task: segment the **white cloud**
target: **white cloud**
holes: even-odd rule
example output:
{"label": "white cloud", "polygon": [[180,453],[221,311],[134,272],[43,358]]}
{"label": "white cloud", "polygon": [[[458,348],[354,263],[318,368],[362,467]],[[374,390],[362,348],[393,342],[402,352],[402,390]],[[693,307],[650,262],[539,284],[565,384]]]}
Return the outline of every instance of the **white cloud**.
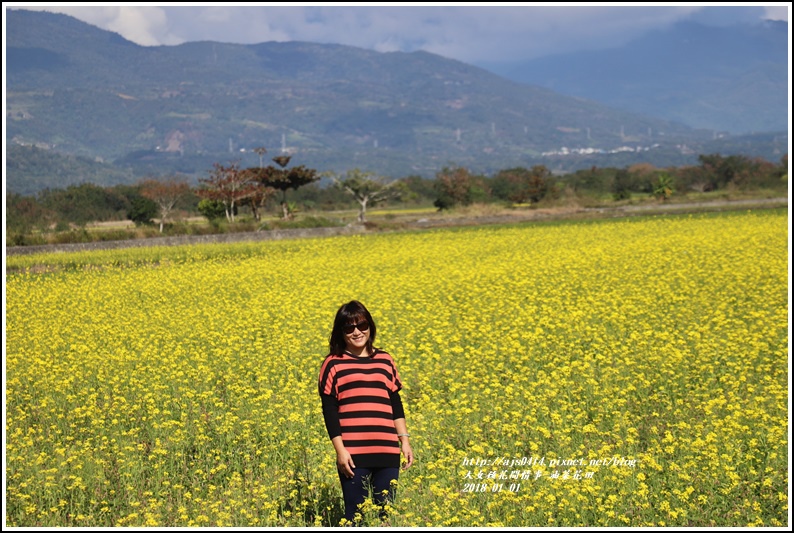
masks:
{"label": "white cloud", "polygon": [[[116,32],[140,45],[177,44],[188,41],[207,40],[245,44],[292,40],[343,44],[381,51],[412,51],[421,49],[466,62],[476,62],[526,59],[542,55],[619,45],[648,30],[665,26],[697,14],[707,17],[721,9],[742,17],[748,8],[726,8],[685,5],[603,6],[523,5],[510,4],[506,6],[449,5],[445,6],[275,6],[271,5],[217,6],[210,5],[153,7],[149,6],[57,6],[38,8],[66,13],[96,26]],[[788,18],[788,6],[757,7],[758,12],[775,19]]]}
{"label": "white cloud", "polygon": [[324,24],[308,33],[308,28],[298,26],[293,28],[297,39],[341,42],[350,45],[381,50],[401,49],[407,51],[422,49],[467,62],[490,60],[498,58],[516,59],[569,50],[614,45],[624,42],[646,30],[668,24],[687,16],[699,8],[685,7],[632,8],[628,7],[541,7],[537,6],[483,7],[443,7],[333,8],[321,8]]}
{"label": "white cloud", "polygon": [[162,9],[154,7],[117,7],[115,8],[104,8],[112,13],[113,17],[108,24],[107,28],[124,36],[128,39],[142,45],[172,44],[173,40],[168,33],[167,19]]}
{"label": "white cloud", "polygon": [[768,6],[764,7],[765,15],[767,19],[773,20],[777,20],[788,21],[789,17],[790,4],[784,6]]}
{"label": "white cloud", "polygon": [[106,6],[86,7],[57,5],[51,6],[27,6],[21,5],[16,7],[34,10],[39,10],[62,13],[72,16],[97,27],[118,33],[125,38],[138,44],[147,46],[165,44],[178,44],[169,34],[167,18],[162,8],[157,7],[133,6]]}

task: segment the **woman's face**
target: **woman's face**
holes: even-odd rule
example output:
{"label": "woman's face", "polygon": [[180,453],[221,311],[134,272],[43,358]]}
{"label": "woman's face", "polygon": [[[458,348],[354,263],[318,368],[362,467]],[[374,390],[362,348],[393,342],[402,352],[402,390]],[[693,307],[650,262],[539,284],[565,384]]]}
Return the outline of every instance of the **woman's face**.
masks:
{"label": "woman's face", "polygon": [[349,351],[354,352],[359,352],[366,346],[370,336],[370,331],[368,322],[363,318],[359,318],[358,320],[346,326],[344,330],[345,340]]}

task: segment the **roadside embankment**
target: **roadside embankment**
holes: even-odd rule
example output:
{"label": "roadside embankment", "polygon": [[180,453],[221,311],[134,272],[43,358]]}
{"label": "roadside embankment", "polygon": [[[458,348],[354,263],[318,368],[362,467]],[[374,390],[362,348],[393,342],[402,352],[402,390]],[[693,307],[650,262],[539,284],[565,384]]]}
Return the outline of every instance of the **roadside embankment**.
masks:
{"label": "roadside embankment", "polygon": [[[649,215],[669,213],[694,213],[738,209],[762,209],[788,207],[788,198],[771,198],[736,200],[715,200],[706,202],[672,203],[595,207],[580,207],[522,210],[507,214],[476,216],[439,215],[405,222],[396,225],[396,229],[422,229],[442,227],[516,223],[523,222],[574,219],[589,219]],[[342,227],[330,227],[272,230],[249,232],[163,237],[124,240],[6,247],[6,255],[13,255],[98,250],[151,246],[171,246],[208,243],[222,243],[310,238],[366,233],[368,229],[367,225],[352,224]]]}
{"label": "roadside embankment", "polygon": [[215,243],[225,243],[249,241],[261,241],[306,238],[342,235],[366,232],[365,227],[358,225],[351,226],[273,230],[249,232],[163,237],[110,241],[98,241],[94,242],[6,247],[6,255],[15,255],[41,253],[69,252],[114,249],[134,247],[174,246],[190,244]]}

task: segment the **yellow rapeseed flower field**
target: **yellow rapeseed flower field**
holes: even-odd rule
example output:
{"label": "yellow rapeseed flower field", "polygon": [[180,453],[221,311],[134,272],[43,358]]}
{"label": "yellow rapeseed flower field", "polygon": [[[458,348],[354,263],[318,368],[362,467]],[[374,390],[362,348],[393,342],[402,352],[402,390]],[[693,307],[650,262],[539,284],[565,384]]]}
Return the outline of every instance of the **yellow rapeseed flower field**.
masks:
{"label": "yellow rapeseed flower field", "polygon": [[[389,523],[398,526],[785,526],[788,514],[788,302],[787,212],[772,211],[359,235],[324,239],[8,257],[6,280],[6,523],[10,526],[325,526],[339,524],[342,508],[333,449],[325,432],[316,385],[334,314],[340,304],[356,298],[368,306],[378,326],[377,345],[393,354],[404,382],[403,399],[417,463],[400,477]],[[361,512],[369,524],[378,521],[369,503]]]}

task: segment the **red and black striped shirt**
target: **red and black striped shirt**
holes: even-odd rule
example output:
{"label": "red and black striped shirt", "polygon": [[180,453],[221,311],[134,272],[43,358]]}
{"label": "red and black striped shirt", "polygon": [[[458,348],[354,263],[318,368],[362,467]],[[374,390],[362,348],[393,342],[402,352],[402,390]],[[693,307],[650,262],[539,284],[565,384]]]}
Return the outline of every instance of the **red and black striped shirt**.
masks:
{"label": "red and black striped shirt", "polygon": [[345,447],[350,453],[357,467],[399,467],[400,449],[394,419],[405,417],[398,392],[402,387],[394,361],[387,352],[376,350],[371,357],[357,357],[348,353],[328,355],[321,366],[319,377],[319,392],[322,399],[325,422],[331,439],[341,434]]}

